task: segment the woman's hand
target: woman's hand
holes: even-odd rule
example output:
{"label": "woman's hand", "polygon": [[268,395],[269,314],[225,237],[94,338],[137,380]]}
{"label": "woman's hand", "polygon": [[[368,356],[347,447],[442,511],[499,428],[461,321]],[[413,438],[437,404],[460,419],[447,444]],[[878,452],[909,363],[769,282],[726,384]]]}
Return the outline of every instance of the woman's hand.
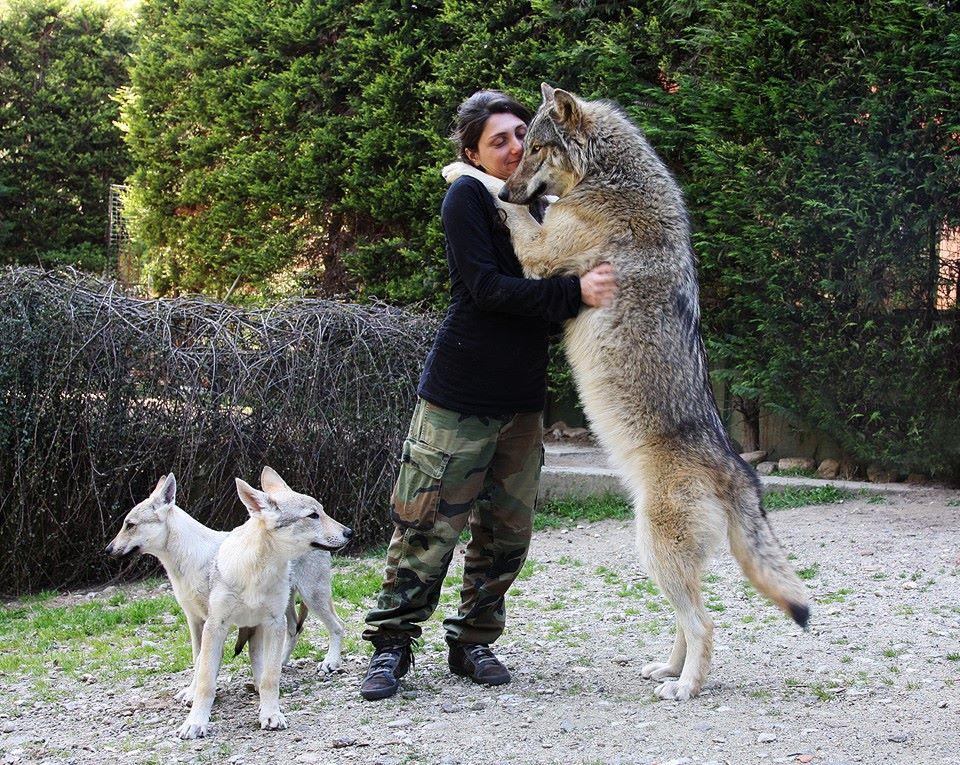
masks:
{"label": "woman's hand", "polygon": [[582,303],[592,308],[601,308],[610,306],[617,295],[618,289],[615,272],[611,264],[604,262],[597,266],[580,277],[581,298]]}

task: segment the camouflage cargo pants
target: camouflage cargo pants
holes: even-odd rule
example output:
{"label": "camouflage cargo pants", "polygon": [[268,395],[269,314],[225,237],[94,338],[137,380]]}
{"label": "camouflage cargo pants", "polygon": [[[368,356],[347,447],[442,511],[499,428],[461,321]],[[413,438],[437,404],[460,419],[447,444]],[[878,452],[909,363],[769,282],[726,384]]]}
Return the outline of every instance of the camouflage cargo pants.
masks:
{"label": "camouflage cargo pants", "polygon": [[542,414],[538,412],[494,417],[463,415],[419,400],[403,448],[402,463],[391,502],[391,517],[397,525],[388,549],[384,580],[376,607],[368,613],[363,637],[374,642],[401,636],[416,638],[422,633],[419,624],[429,618],[437,606],[443,581],[461,533],[469,522],[471,537],[466,549],[459,613],[444,620],[448,641],[490,644],[501,635],[505,622],[504,596],[524,564],[529,546],[542,460]]}

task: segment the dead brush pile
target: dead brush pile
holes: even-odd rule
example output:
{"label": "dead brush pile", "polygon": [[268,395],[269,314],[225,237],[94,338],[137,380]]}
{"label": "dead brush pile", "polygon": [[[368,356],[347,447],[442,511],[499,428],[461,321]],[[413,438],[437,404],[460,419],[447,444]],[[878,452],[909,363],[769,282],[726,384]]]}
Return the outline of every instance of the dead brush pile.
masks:
{"label": "dead brush pile", "polygon": [[387,506],[403,435],[414,403],[416,381],[436,325],[436,318],[382,305],[358,305],[302,298],[259,309],[242,308],[193,297],[153,300],[131,297],[115,284],[71,272],[53,274],[25,267],[0,272],[0,592],[8,595],[144,574],[151,564],[133,561],[121,569],[101,554],[128,509],[147,495],[161,475],[174,470],[179,482],[178,504],[212,528],[233,528],[247,517],[234,492],[234,476],[256,481],[263,463],[276,467],[294,488],[318,497],[332,516],[355,528],[353,549],[384,540],[388,521]]}

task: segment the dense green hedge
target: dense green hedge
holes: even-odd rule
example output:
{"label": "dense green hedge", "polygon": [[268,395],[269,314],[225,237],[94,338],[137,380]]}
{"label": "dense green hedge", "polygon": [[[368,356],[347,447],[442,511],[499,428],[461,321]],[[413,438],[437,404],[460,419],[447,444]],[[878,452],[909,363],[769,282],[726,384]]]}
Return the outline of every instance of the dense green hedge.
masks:
{"label": "dense green hedge", "polygon": [[[437,168],[453,155],[446,140],[457,101],[479,87],[505,87],[535,105],[540,80],[623,104],[680,177],[692,212],[701,267],[705,328],[713,362],[747,412],[760,403],[789,412],[835,437],[851,458],[937,473],[960,469],[956,406],[960,373],[957,308],[934,304],[939,283],[937,242],[942,229],[960,225],[960,26],[956,4],[898,0],[882,3],[710,0],[637,3],[493,0],[486,4],[432,0],[319,0],[315,2],[232,0],[143,0],[130,88],[123,92],[122,119],[134,165],[130,208],[150,286],[164,295],[190,291],[260,300],[296,289],[444,305],[445,271],[437,211],[444,187]],[[52,241],[70,227],[57,225],[43,241]],[[0,193],[12,194],[6,175]]]}
{"label": "dense green hedge", "polygon": [[63,0],[16,0],[0,7],[0,263],[66,263],[94,269],[104,268],[109,183],[122,183],[131,168],[121,134],[114,124],[120,114],[115,91],[127,81],[126,59],[133,46],[132,20],[121,10],[90,2],[67,2]]}

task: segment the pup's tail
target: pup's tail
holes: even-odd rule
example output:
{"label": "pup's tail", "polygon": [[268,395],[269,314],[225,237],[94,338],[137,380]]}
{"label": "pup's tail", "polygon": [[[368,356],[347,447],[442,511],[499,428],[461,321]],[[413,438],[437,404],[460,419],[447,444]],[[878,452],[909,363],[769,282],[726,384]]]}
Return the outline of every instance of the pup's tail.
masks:
{"label": "pup's tail", "polygon": [[762,505],[760,486],[753,474],[743,477],[745,485],[735,491],[734,501],[728,513],[728,534],[731,551],[749,581],[766,597],[807,630],[810,613],[810,603],[805,587],[789,563],[783,549],[774,534]]}
{"label": "pup's tail", "polygon": [[244,647],[249,641],[254,632],[255,627],[240,627],[238,630],[237,640],[234,649],[234,656],[240,655]]}

